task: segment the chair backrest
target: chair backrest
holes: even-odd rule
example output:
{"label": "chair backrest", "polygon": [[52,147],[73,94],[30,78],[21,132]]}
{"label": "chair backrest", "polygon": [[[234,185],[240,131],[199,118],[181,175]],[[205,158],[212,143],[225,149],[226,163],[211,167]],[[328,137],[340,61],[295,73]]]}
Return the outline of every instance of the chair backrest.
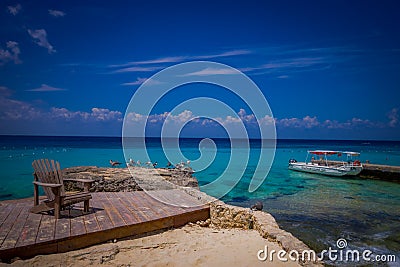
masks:
{"label": "chair backrest", "polygon": [[[64,188],[62,175],[59,162],[52,160],[44,159],[41,159],[33,161],[32,165],[34,169],[34,176],[36,180],[43,183],[62,184],[61,191],[61,196],[65,196],[65,190]],[[54,200],[55,196],[50,188],[46,187],[43,187],[45,193],[47,197],[50,201]]]}

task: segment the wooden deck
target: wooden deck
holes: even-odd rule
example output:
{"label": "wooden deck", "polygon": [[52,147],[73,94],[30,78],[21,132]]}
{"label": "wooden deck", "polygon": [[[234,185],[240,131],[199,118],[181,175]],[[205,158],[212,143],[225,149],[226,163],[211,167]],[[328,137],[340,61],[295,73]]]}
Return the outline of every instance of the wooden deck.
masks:
{"label": "wooden deck", "polygon": [[0,259],[4,261],[15,257],[26,258],[41,254],[64,252],[115,239],[131,236],[157,230],[181,226],[187,223],[209,218],[209,206],[200,206],[198,201],[180,190],[162,190],[156,192],[160,199],[173,201],[181,206],[169,205],[154,199],[143,191],[131,192],[111,192],[93,193],[89,213],[83,215],[83,203],[75,204],[72,209],[61,211],[62,218],[56,220],[53,214],[35,214],[28,212],[33,204],[33,199],[14,200],[0,202]]}

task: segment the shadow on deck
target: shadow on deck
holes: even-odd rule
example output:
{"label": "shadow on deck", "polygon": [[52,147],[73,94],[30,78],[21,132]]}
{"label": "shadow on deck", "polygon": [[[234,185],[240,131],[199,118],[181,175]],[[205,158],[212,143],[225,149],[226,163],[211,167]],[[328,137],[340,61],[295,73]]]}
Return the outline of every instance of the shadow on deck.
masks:
{"label": "shadow on deck", "polygon": [[177,189],[157,191],[157,195],[162,199],[169,200],[179,204],[179,206],[169,205],[154,199],[143,191],[129,192],[110,192],[92,193],[93,198],[90,203],[90,213],[83,214],[83,203],[74,205],[72,209],[61,211],[61,219],[57,219],[51,214],[35,214],[28,212],[34,203],[32,199],[13,200],[0,202],[0,260],[6,261],[15,257],[26,258],[41,254],[47,254],[65,252],[104,242],[110,240],[131,236],[162,229],[181,226],[187,223],[209,218],[209,205],[203,205],[196,199]]}

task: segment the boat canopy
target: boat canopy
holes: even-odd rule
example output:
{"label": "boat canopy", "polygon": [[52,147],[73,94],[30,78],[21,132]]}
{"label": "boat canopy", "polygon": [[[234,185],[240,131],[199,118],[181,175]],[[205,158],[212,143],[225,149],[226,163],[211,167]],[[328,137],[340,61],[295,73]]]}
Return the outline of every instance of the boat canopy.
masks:
{"label": "boat canopy", "polygon": [[349,156],[358,156],[361,154],[357,152],[352,152],[346,151],[344,152],[340,151],[322,150],[314,150],[312,151],[308,151],[308,153],[316,155],[337,155],[342,156],[340,155],[345,154]]}

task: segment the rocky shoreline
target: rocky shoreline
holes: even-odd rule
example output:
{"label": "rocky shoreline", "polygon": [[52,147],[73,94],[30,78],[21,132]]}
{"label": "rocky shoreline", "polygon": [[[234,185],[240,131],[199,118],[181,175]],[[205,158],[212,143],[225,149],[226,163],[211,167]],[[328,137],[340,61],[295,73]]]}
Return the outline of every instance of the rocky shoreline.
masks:
{"label": "rocky shoreline", "polygon": [[[63,169],[63,175],[68,178],[74,179],[89,179],[94,180],[93,186],[89,190],[93,192],[137,191],[146,190],[157,190],[180,189],[199,200],[205,204],[210,204],[210,216],[209,220],[197,222],[199,226],[226,229],[240,228],[238,229],[252,229],[257,230],[262,237],[270,241],[276,242],[287,252],[295,250],[300,253],[305,250],[310,250],[305,244],[290,233],[281,229],[272,215],[263,211],[254,211],[249,208],[245,208],[229,205],[200,191],[197,180],[190,171],[174,169],[153,169],[140,167],[120,168],[101,168],[93,166],[81,166]],[[310,262],[303,259],[298,263],[308,266],[321,266],[321,263]],[[68,183],[67,190],[83,190],[78,182],[78,187]]]}
{"label": "rocky shoreline", "polygon": [[[170,189],[175,188],[174,185],[178,186],[198,188],[198,183],[196,178],[192,176],[192,172],[184,170],[174,169],[151,169],[139,167],[121,168],[107,168],[92,166],[80,166],[67,168],[62,170],[64,177],[70,179],[89,179],[94,181],[90,190],[90,192],[126,192],[148,190]],[[80,183],[66,182],[66,191],[78,191],[83,190],[82,184]],[[160,176],[166,181],[160,181]]]}

